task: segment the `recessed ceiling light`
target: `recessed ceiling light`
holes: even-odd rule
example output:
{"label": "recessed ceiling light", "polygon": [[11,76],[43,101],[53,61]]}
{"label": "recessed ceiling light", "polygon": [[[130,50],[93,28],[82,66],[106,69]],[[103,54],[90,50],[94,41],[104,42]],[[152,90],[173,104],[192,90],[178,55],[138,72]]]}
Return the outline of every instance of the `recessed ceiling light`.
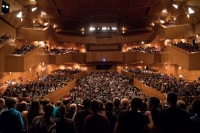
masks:
{"label": "recessed ceiling light", "polygon": [[167,13],[167,10],[165,8],[163,11],[162,9],[162,13]]}
{"label": "recessed ceiling light", "polygon": [[144,44],[144,41],[140,42],[143,44]]}
{"label": "recessed ceiling light", "polygon": [[178,5],[174,4],[172,5],[177,9],[178,9]]}
{"label": "recessed ceiling light", "polygon": [[94,31],[96,29],[94,27],[90,27],[90,31]]}
{"label": "recessed ceiling light", "polygon": [[190,16],[188,13],[187,17],[189,18]]}
{"label": "recessed ceiling light", "polygon": [[194,13],[194,9],[193,11],[189,6],[188,10],[189,14],[193,14]]}
{"label": "recessed ceiling light", "polygon": [[102,30],[106,30],[106,27],[102,27]]}
{"label": "recessed ceiling light", "polygon": [[22,18],[22,11],[18,13],[17,16],[18,18]]}
{"label": "recessed ceiling light", "polygon": [[161,23],[164,23],[164,20],[160,20]]}
{"label": "recessed ceiling light", "polygon": [[176,17],[174,17],[174,20],[176,20]]}
{"label": "recessed ceiling light", "polygon": [[32,7],[32,12],[34,12],[37,8],[38,7],[34,7],[33,9]]}

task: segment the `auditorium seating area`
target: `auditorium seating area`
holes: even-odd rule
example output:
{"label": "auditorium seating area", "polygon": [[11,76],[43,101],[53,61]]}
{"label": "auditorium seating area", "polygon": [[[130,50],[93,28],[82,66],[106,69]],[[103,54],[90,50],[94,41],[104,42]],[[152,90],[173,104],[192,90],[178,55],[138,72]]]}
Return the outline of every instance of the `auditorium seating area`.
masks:
{"label": "auditorium seating area", "polygon": [[16,50],[12,53],[15,54],[20,55],[24,55],[38,48],[39,47],[32,44],[28,44],[28,45],[23,44],[21,48],[18,49],[14,49]]}
{"label": "auditorium seating area", "polygon": [[172,45],[182,49],[188,52],[195,52],[200,51],[198,44],[194,42],[193,45],[188,42],[185,43],[181,41],[181,42],[176,43],[172,44]]}
{"label": "auditorium seating area", "polygon": [[8,86],[5,92],[4,92],[3,96],[10,97],[24,97],[37,98],[41,98],[44,96],[48,95],[48,93],[50,93],[62,88],[68,84],[66,83],[73,79],[69,77],[65,77],[56,75],[45,75],[41,77],[40,76],[39,80],[34,81],[30,81],[19,83],[11,84],[7,84]]}
{"label": "auditorium seating area", "polygon": [[54,49],[49,50],[49,54],[52,55],[67,54],[65,53],[76,52],[74,53],[79,52],[81,51],[79,50],[74,50],[73,48],[69,49],[58,49],[54,48]]}
{"label": "auditorium seating area", "polygon": [[80,103],[85,97],[89,97],[92,99],[99,99],[103,101],[104,103],[108,100],[112,100],[116,97],[119,97],[120,99],[125,98],[131,100],[131,98],[137,96],[143,98],[141,99],[145,99],[145,96],[139,89],[132,85],[130,79],[116,72],[110,72],[106,73],[92,73],[83,78],[79,80],[77,86],[72,89],[70,96],[71,98],[77,102],[75,103]]}
{"label": "auditorium seating area", "polygon": [[4,35],[0,36],[0,44],[4,43],[4,42],[10,38],[10,36],[5,35],[7,34],[2,34]]}
{"label": "auditorium seating area", "polygon": [[58,69],[53,71],[54,74],[63,75],[76,75],[77,73],[84,72],[84,70],[80,69],[73,69],[75,70],[71,69]]}
{"label": "auditorium seating area", "polygon": [[195,80],[194,82],[185,82],[181,77],[178,79],[172,75],[168,75],[164,73],[159,73],[151,71],[145,69],[141,69],[137,68],[138,69],[134,69],[126,70],[127,71],[133,73],[135,77],[136,78],[142,81],[143,83],[144,84],[157,90],[161,92],[162,93],[166,93],[171,91],[175,92],[180,96],[198,96],[200,95],[200,91],[199,86],[200,88],[200,83]]}
{"label": "auditorium seating area", "polygon": [[127,52],[136,51],[150,53],[159,53],[163,50],[159,49],[158,49],[155,47],[146,46],[148,47],[143,47],[139,46],[141,47],[136,47],[127,49]]}

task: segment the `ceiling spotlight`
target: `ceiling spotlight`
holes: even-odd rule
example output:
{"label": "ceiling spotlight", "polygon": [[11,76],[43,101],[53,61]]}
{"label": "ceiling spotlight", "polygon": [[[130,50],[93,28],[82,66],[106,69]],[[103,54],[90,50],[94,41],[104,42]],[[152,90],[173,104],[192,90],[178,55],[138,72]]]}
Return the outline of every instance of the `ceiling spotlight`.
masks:
{"label": "ceiling spotlight", "polygon": [[34,12],[37,8],[38,7],[34,7],[33,9],[32,7],[32,12]]}
{"label": "ceiling spotlight", "polygon": [[84,32],[81,33],[84,34]]}
{"label": "ceiling spotlight", "polygon": [[199,37],[197,33],[196,38],[198,38]]}
{"label": "ceiling spotlight", "polygon": [[178,5],[174,4],[172,5],[177,9],[178,9]]}
{"label": "ceiling spotlight", "polygon": [[43,24],[45,25],[43,26],[46,26],[50,23],[47,22]]}
{"label": "ceiling spotlight", "polygon": [[21,18],[21,21],[23,21],[23,18]]}
{"label": "ceiling spotlight", "polygon": [[35,23],[35,20],[33,20],[33,23]]}
{"label": "ceiling spotlight", "polygon": [[187,17],[189,18],[190,16],[188,13]]}
{"label": "ceiling spotlight", "polygon": [[99,27],[98,30],[100,29]]}
{"label": "ceiling spotlight", "polygon": [[164,20],[160,20],[161,23],[164,23]]}
{"label": "ceiling spotlight", "polygon": [[45,16],[46,14],[46,12],[42,11],[41,12],[41,16]]}
{"label": "ceiling spotlight", "polygon": [[123,33],[125,33],[124,30]]}
{"label": "ceiling spotlight", "polygon": [[22,18],[22,11],[18,13],[17,16],[18,18]]}
{"label": "ceiling spotlight", "polygon": [[151,25],[154,26],[155,26],[154,22],[153,21]]}
{"label": "ceiling spotlight", "polygon": [[106,30],[106,27],[102,27],[102,30]]}
{"label": "ceiling spotlight", "polygon": [[9,7],[10,6],[6,6],[7,10]]}
{"label": "ceiling spotlight", "polygon": [[123,29],[124,30],[125,30],[124,26]]}
{"label": "ceiling spotlight", "polygon": [[112,30],[116,30],[117,28],[116,27],[112,27]]}
{"label": "ceiling spotlight", "polygon": [[107,29],[109,30],[111,28],[108,27]]}
{"label": "ceiling spotlight", "polygon": [[189,6],[188,10],[189,14],[193,14],[194,13],[194,9],[193,11]]}
{"label": "ceiling spotlight", "polygon": [[90,31],[94,31],[96,29],[94,27],[90,27]]}
{"label": "ceiling spotlight", "polygon": [[144,41],[140,42],[143,44],[144,44]]}
{"label": "ceiling spotlight", "polygon": [[2,5],[3,8],[5,8],[5,5]]}
{"label": "ceiling spotlight", "polygon": [[176,20],[176,17],[174,17],[174,20]]}
{"label": "ceiling spotlight", "polygon": [[54,30],[56,27],[55,23],[53,26]]}
{"label": "ceiling spotlight", "polygon": [[165,8],[163,11],[162,9],[162,13],[167,13],[167,10]]}

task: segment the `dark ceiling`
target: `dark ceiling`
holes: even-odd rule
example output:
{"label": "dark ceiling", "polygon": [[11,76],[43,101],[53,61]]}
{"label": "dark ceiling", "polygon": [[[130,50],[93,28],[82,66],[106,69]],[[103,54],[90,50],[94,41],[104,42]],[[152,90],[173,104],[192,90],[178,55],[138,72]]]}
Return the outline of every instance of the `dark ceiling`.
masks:
{"label": "dark ceiling", "polygon": [[[60,29],[73,31],[73,35],[81,34],[84,30],[84,34],[87,34],[89,30],[90,24],[95,23],[116,23],[118,31],[117,34],[123,34],[123,28],[126,31],[124,35],[142,34],[150,32],[145,30],[145,28],[153,27],[152,23],[157,24],[161,24],[159,20],[164,20],[164,23],[173,23],[177,25],[188,24],[195,24],[199,23],[200,19],[200,0],[35,0],[35,3],[29,1],[31,0],[13,0],[26,8],[28,7],[32,7],[35,5],[38,7],[37,11],[26,14],[25,18],[35,19],[43,23],[48,21],[51,25],[55,24],[57,29]],[[190,15],[190,18],[187,17],[188,11],[188,7],[190,7],[196,12]],[[41,17],[41,11],[45,11],[47,15]],[[174,8],[172,4],[177,4],[179,8],[178,9]],[[167,12],[163,13],[164,8]],[[184,1],[186,3],[180,3]],[[60,32],[62,34],[66,33]]]}

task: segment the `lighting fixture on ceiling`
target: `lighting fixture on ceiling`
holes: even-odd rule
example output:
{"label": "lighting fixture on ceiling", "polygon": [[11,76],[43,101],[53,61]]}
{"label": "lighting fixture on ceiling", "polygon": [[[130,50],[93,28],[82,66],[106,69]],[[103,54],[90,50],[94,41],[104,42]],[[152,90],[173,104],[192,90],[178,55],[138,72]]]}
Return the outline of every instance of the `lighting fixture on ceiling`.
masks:
{"label": "lighting fixture on ceiling", "polygon": [[155,23],[153,22],[150,24],[153,26],[155,26]]}
{"label": "lighting fixture on ceiling", "polygon": [[177,4],[173,4],[174,8],[178,9],[178,5]]}
{"label": "lighting fixture on ceiling", "polygon": [[144,44],[144,41],[140,42],[143,44]]}
{"label": "lighting fixture on ceiling", "polygon": [[123,33],[125,33],[124,30]]}
{"label": "lighting fixture on ceiling", "polygon": [[189,6],[188,10],[189,14],[193,14],[194,13],[194,9],[193,11]]}
{"label": "lighting fixture on ceiling", "polygon": [[106,27],[102,27],[102,30],[106,30]]}
{"label": "lighting fixture on ceiling", "polygon": [[32,12],[34,12],[37,8],[38,7],[34,7],[33,9],[32,7]]}
{"label": "lighting fixture on ceiling", "polygon": [[94,31],[96,29],[94,27],[90,27],[90,31]]}
{"label": "lighting fixture on ceiling", "polygon": [[22,18],[22,11],[18,13],[17,16],[18,18]]}
{"label": "lighting fixture on ceiling", "polygon": [[41,12],[41,16],[45,16],[46,14],[46,12],[42,11]]}
{"label": "lighting fixture on ceiling", "polygon": [[165,8],[163,11],[162,9],[162,13],[167,13],[167,10]]}
{"label": "lighting fixture on ceiling", "polygon": [[160,20],[160,21],[163,25],[164,21],[164,20]]}
{"label": "lighting fixture on ceiling", "polygon": [[43,26],[46,26],[50,23],[47,22],[43,24],[45,25]]}
{"label": "lighting fixture on ceiling", "polygon": [[116,27],[112,27],[112,30],[116,30],[117,28]]}
{"label": "lighting fixture on ceiling", "polygon": [[56,27],[55,23],[53,26],[54,30]]}
{"label": "lighting fixture on ceiling", "polygon": [[190,16],[188,13],[187,17],[189,18]]}
{"label": "lighting fixture on ceiling", "polygon": [[174,20],[176,20],[176,17],[174,17]]}
{"label": "lighting fixture on ceiling", "polygon": [[123,29],[124,30],[125,30],[124,26]]}

